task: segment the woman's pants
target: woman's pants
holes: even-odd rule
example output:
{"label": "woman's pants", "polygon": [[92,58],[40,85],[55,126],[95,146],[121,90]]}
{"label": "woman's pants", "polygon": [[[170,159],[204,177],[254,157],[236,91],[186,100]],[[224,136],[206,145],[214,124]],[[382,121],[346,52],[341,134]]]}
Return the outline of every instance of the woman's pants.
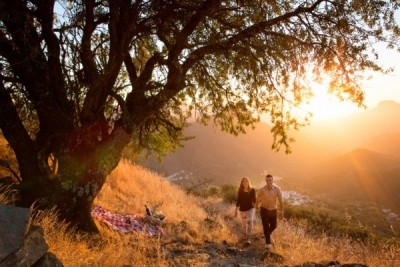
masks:
{"label": "woman's pants", "polygon": [[264,234],[266,242],[266,244],[271,244],[271,233],[276,229],[277,225],[277,209],[273,210],[268,210],[262,207],[260,209],[260,214],[262,222]]}
{"label": "woman's pants", "polygon": [[242,228],[243,232],[246,236],[249,236],[251,234],[253,226],[253,220],[255,212],[255,209],[253,208],[249,209],[251,210],[245,211],[240,211],[240,215],[242,224]]}

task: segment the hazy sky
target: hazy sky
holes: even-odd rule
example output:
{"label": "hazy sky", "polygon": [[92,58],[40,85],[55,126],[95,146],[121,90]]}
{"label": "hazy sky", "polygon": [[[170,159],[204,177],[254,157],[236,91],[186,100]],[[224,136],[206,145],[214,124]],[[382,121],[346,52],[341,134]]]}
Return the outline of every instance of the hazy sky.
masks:
{"label": "hazy sky", "polygon": [[[388,67],[393,67],[395,71],[388,75],[384,75],[376,73],[372,74],[372,79],[363,82],[363,87],[365,91],[365,103],[368,109],[376,107],[379,102],[387,100],[393,100],[400,103],[400,52],[385,49],[385,47],[381,46],[379,48],[379,64]],[[358,108],[357,105],[349,101],[341,102],[334,97],[325,93],[326,89],[321,86],[315,90],[316,97],[310,101],[310,105],[304,105],[303,108],[314,113],[313,121],[315,121],[346,116],[352,113],[366,111],[362,108]]]}
{"label": "hazy sky", "polygon": [[[377,73],[372,73],[372,79],[363,82],[363,88],[365,92],[365,99],[364,103],[367,107],[369,109],[375,108],[380,101],[392,100],[400,103],[400,53],[392,50],[388,50],[383,46],[379,46],[379,64],[387,68],[392,67],[395,69],[391,74],[385,75]],[[347,116],[355,112],[363,112],[365,109],[357,107],[357,105],[349,101],[340,102],[335,96],[326,94],[326,86],[316,84],[314,88],[315,97],[311,99],[309,104],[302,105],[302,109],[313,112],[312,122],[329,119]],[[262,121],[269,122],[268,116],[263,116]],[[306,114],[301,111],[303,110],[298,110],[298,115]]]}
{"label": "hazy sky", "polygon": [[400,53],[392,50],[387,50],[382,47],[380,55],[382,62],[387,66],[393,67],[395,68],[394,72],[388,75],[383,75],[375,74],[373,80],[365,82],[364,88],[366,92],[366,104],[376,105],[379,102],[383,100],[394,100],[400,103]]}
{"label": "hazy sky", "polygon": [[[387,100],[392,100],[400,103],[400,53],[393,50],[389,50],[382,44],[375,47],[379,52],[379,64],[387,68],[392,66],[394,70],[390,75],[385,75],[374,73],[371,80],[365,81],[363,83],[363,88],[365,92],[365,103],[368,109],[376,107],[379,102]],[[346,116],[352,113],[365,111],[363,109],[358,107],[354,104],[350,102],[340,102],[333,96],[329,96],[324,93],[327,90],[320,90],[321,94],[307,108],[314,113],[314,120],[320,120]],[[397,12],[396,16],[398,24],[400,24],[400,12]]]}

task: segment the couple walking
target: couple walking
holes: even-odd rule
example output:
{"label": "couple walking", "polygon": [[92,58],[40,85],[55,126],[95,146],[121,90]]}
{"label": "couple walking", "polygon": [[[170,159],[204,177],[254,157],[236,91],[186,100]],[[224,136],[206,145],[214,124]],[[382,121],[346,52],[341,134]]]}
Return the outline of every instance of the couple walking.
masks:
{"label": "couple walking", "polygon": [[[247,177],[241,179],[240,185],[238,191],[238,195],[235,212],[235,216],[237,216],[239,210],[242,226],[243,233],[245,236],[247,243],[250,243],[250,237],[252,230],[255,211],[260,207],[260,214],[262,222],[265,239],[265,248],[270,250],[271,244],[271,234],[277,226],[277,219],[283,219],[283,215],[284,205],[280,188],[273,183],[273,176],[269,174],[265,176],[266,185],[259,189],[257,195],[254,188],[251,186],[250,181]],[[279,203],[279,213],[277,207],[277,200]]]}

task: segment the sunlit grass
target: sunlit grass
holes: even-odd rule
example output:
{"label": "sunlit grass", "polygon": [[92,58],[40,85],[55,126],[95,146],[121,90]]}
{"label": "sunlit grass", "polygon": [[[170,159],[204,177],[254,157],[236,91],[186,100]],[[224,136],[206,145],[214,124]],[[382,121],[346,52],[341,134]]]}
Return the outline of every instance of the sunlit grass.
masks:
{"label": "sunlit grass", "polygon": [[[97,236],[82,235],[68,229],[65,224],[57,222],[54,210],[40,212],[32,222],[43,227],[46,241],[49,246],[49,250],[66,266],[178,266],[167,257],[167,250],[171,242],[181,247],[194,249],[198,246],[204,246],[211,243],[222,244],[224,240],[231,246],[236,246],[239,233],[232,230],[239,228],[239,219],[234,217],[234,204],[225,204],[221,198],[199,198],[186,194],[184,190],[166,180],[161,176],[146,169],[123,160],[116,169],[109,175],[103,188],[93,204],[100,205],[106,209],[119,214],[130,214],[145,215],[145,205],[162,213],[168,217],[163,227],[168,233],[168,237],[150,237],[134,234],[122,234],[111,230],[106,226],[96,221],[101,233]],[[389,240],[379,245],[362,244],[343,237],[309,234],[302,225],[297,226],[287,221],[281,221],[273,235],[275,243],[273,250],[286,258],[284,265],[289,266],[297,265],[306,262],[319,262],[327,260],[338,260],[341,264],[348,263],[362,263],[370,267],[387,266],[393,267],[400,266],[400,249]],[[261,223],[258,215],[255,220],[254,231],[254,238],[258,238],[261,246],[263,240]],[[189,263],[193,266],[203,266],[201,260],[191,256]],[[2,189],[0,193],[0,201],[7,204],[7,194]],[[257,250],[262,251],[263,247],[258,247]],[[262,262],[258,262],[259,266],[263,266]]]}

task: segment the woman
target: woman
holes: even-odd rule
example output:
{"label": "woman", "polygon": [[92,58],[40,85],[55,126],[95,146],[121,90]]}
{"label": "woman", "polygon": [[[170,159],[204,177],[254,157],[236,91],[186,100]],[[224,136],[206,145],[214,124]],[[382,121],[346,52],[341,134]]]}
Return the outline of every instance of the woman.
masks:
{"label": "woman", "polygon": [[245,238],[247,243],[250,243],[250,237],[252,230],[253,224],[253,220],[255,212],[256,193],[254,188],[252,188],[249,178],[245,177],[241,179],[241,181],[238,190],[238,195],[236,204],[235,215],[236,218],[239,209],[241,219],[243,234]]}

